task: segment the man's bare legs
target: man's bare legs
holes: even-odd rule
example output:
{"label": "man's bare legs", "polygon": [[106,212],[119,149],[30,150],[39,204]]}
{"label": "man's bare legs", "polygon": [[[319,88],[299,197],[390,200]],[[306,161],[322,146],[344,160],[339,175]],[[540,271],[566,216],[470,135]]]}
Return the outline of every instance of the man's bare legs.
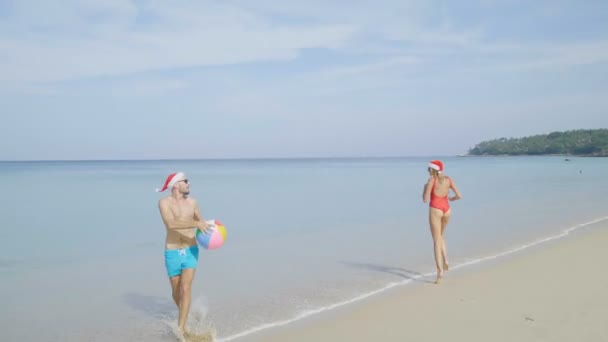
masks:
{"label": "man's bare legs", "polygon": [[182,270],[180,282],[178,287],[180,291],[179,304],[178,306],[179,310],[178,328],[182,335],[185,331],[185,327],[190,306],[191,300],[191,287],[195,272],[195,268],[187,268]]}
{"label": "man's bare legs", "polygon": [[179,274],[178,276],[170,277],[170,281],[172,289],[172,296],[175,303],[179,311],[180,294],[180,290],[179,285],[181,276]]}
{"label": "man's bare legs", "polygon": [[429,215],[429,221],[433,240],[434,252],[435,259],[437,270],[437,276],[436,283],[439,284],[441,279],[443,275],[443,250],[445,249],[445,245],[442,233],[442,222],[443,212],[440,210],[434,208],[430,208]]}
{"label": "man's bare legs", "polygon": [[[177,275],[177,276],[170,277],[170,281],[172,290],[172,297],[175,303],[179,314],[180,310],[181,292],[180,285],[181,275]],[[180,340],[184,340],[184,330],[180,328],[178,330],[178,338],[180,338]],[[179,326],[179,320],[178,322],[178,328]]]}
{"label": "man's bare legs", "polygon": [[191,301],[191,287],[195,272],[195,269],[191,268],[183,269],[181,275],[175,276],[170,278],[170,281],[172,289],[172,297],[178,309],[179,314],[178,319],[178,328],[181,335],[185,334],[185,327]]}

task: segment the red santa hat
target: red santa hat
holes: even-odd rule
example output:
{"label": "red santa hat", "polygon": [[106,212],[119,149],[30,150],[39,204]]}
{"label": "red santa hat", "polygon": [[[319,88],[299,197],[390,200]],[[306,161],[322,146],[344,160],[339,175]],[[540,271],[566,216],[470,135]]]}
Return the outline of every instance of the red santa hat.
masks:
{"label": "red santa hat", "polygon": [[444,165],[442,161],[438,160],[432,160],[428,165],[428,167],[438,171],[439,173],[443,172],[444,168]]}
{"label": "red santa hat", "polygon": [[163,192],[171,188],[178,182],[186,179],[185,173],[181,172],[177,172],[169,175],[166,180],[162,188],[160,189],[156,189],[157,192]]}

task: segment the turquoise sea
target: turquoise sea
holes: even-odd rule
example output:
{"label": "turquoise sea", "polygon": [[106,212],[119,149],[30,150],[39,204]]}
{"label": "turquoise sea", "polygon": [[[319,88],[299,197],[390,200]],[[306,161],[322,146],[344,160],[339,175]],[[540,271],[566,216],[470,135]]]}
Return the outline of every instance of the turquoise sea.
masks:
{"label": "turquoise sea", "polygon": [[[193,289],[191,324],[195,330],[216,329],[218,340],[234,340],[339,306],[392,287],[433,279],[434,264],[428,222],[428,206],[421,199],[428,160],[442,157],[417,158],[133,161],[80,161],[0,162],[0,175],[4,192],[0,213],[0,304],[0,341],[173,341],[171,327],[177,316],[163,262],[164,227],[157,209],[157,200],[167,193],[155,193],[170,172],[184,171],[191,182],[191,195],[199,200],[203,217],[222,220],[228,230],[228,239],[220,250],[202,250]],[[446,173],[454,179],[464,198],[452,203],[453,213],[446,235],[451,265],[457,267],[495,256],[607,217],[608,159],[604,158],[550,157],[444,157]]]}

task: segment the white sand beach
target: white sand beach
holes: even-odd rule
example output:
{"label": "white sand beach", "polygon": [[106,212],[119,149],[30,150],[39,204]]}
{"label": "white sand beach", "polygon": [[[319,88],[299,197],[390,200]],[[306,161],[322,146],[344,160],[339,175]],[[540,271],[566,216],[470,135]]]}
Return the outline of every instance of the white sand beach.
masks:
{"label": "white sand beach", "polygon": [[281,327],[260,332],[247,337],[244,341],[286,342],[313,341],[501,341],[608,341],[608,274],[604,269],[604,260],[608,254],[608,224],[600,222],[591,229],[578,231],[565,238],[542,244],[518,253],[474,266],[447,272],[442,284],[436,285],[422,280],[413,285],[398,288],[381,295]]}

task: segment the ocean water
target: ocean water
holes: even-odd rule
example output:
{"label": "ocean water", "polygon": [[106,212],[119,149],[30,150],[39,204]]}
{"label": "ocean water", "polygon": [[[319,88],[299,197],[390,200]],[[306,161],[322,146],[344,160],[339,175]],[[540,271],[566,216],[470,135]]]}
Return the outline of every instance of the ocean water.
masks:
{"label": "ocean water", "polygon": [[[0,341],[133,341],[172,341],[176,314],[163,261],[164,228],[157,208],[158,199],[167,194],[155,193],[170,172],[185,171],[191,182],[191,195],[198,199],[204,219],[221,219],[227,228],[228,238],[221,250],[201,250],[194,286],[190,328],[213,331],[219,340],[235,340],[381,291],[417,280],[433,280],[434,264],[428,222],[428,205],[420,200],[430,158],[156,161],[6,162],[0,162],[0,173],[4,194],[0,210],[0,304]],[[451,204],[454,212],[446,233],[450,262],[455,268],[500,254],[608,216],[604,191],[608,186],[608,158],[531,157],[445,157],[446,173],[453,177],[464,198]]]}

